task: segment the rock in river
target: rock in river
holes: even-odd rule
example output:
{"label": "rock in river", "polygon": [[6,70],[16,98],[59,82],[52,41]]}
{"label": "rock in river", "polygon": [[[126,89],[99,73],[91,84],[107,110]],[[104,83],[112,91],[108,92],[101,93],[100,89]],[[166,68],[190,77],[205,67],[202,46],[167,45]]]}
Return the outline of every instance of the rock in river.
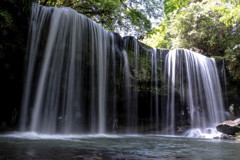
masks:
{"label": "rock in river", "polygon": [[237,119],[232,121],[232,120],[225,121],[222,123],[221,123],[218,125],[216,127],[219,132],[229,135],[235,135],[236,132],[240,132],[240,118]]}

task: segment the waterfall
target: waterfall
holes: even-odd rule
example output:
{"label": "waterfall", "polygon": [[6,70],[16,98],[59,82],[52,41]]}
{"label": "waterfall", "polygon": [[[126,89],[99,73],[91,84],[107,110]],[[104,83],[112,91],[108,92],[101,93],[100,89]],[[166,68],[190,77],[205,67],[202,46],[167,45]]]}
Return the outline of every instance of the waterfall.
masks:
{"label": "waterfall", "polygon": [[[170,131],[167,132],[167,134],[175,134],[176,126],[176,118],[178,118],[177,121],[181,123],[186,114],[187,116],[187,120],[191,124],[191,128],[201,128],[214,127],[214,125],[224,120],[224,110],[220,84],[219,79],[218,72],[216,66],[215,60],[193,52],[186,50],[179,49],[181,50],[173,50],[169,52],[165,60],[165,74],[167,74],[167,79],[166,83],[168,87],[168,91],[167,108],[165,112],[167,116],[167,120],[165,126],[171,127]],[[178,124],[179,127],[183,124]]]}
{"label": "waterfall", "polygon": [[[96,133],[105,133],[106,126],[106,108],[107,86],[108,84],[107,79],[108,63],[110,63],[109,55],[112,51],[114,38],[112,33],[108,32],[98,25],[86,17],[69,8],[62,8],[44,7],[33,3],[32,10],[32,15],[30,23],[29,42],[29,61],[26,82],[21,123],[21,129],[26,129],[28,121],[31,121],[30,128],[33,131],[52,133],[59,131],[65,133],[79,132],[87,129],[86,125],[90,125],[91,132]],[[27,115],[33,115],[29,118]]]}
{"label": "waterfall", "polygon": [[43,133],[48,133],[52,134],[59,133],[65,134],[76,133],[145,133],[168,134],[178,134],[178,130],[194,128],[206,128],[211,127],[225,119],[221,88],[215,60],[185,49],[170,50],[154,49],[139,42],[133,37],[120,37],[118,33],[109,32],[85,16],[78,13],[70,8],[45,7],[33,3],[29,29],[25,86],[23,96],[20,127],[22,131],[27,130]]}

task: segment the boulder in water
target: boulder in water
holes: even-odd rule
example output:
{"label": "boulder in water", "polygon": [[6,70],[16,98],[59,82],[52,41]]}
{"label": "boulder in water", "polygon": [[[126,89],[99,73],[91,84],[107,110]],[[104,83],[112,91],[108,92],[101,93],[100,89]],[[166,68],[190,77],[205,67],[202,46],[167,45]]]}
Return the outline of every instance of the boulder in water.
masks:
{"label": "boulder in water", "polygon": [[240,132],[240,118],[237,119],[233,121],[231,120],[225,121],[222,123],[221,123],[218,125],[216,127],[219,132],[229,135],[235,135],[236,132]]}

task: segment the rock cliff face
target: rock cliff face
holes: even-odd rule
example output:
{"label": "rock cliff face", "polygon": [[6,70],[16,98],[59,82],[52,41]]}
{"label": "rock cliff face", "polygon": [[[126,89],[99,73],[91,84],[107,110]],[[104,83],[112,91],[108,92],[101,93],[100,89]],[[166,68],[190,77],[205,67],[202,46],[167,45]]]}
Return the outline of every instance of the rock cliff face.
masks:
{"label": "rock cliff face", "polygon": [[222,123],[221,123],[218,125],[216,127],[219,132],[229,135],[235,135],[235,133],[240,132],[240,118],[237,119],[233,121],[231,120],[225,121]]}

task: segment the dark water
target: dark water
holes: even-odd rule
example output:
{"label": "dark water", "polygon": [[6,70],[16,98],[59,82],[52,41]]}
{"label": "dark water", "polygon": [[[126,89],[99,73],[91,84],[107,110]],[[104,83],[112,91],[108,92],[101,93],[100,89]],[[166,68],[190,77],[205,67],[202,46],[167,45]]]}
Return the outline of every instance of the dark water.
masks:
{"label": "dark water", "polygon": [[130,136],[122,135],[83,135],[85,136],[77,135],[68,135],[64,136],[52,135],[39,135],[32,133],[18,133],[16,134],[0,135],[0,159],[81,159],[88,160],[111,159],[182,159],[186,160],[190,159],[199,160],[211,160],[215,159],[219,160],[223,159],[230,160],[240,160],[240,143],[233,141],[227,141],[211,139],[204,139],[180,137],[157,136],[151,135],[134,135]]}

